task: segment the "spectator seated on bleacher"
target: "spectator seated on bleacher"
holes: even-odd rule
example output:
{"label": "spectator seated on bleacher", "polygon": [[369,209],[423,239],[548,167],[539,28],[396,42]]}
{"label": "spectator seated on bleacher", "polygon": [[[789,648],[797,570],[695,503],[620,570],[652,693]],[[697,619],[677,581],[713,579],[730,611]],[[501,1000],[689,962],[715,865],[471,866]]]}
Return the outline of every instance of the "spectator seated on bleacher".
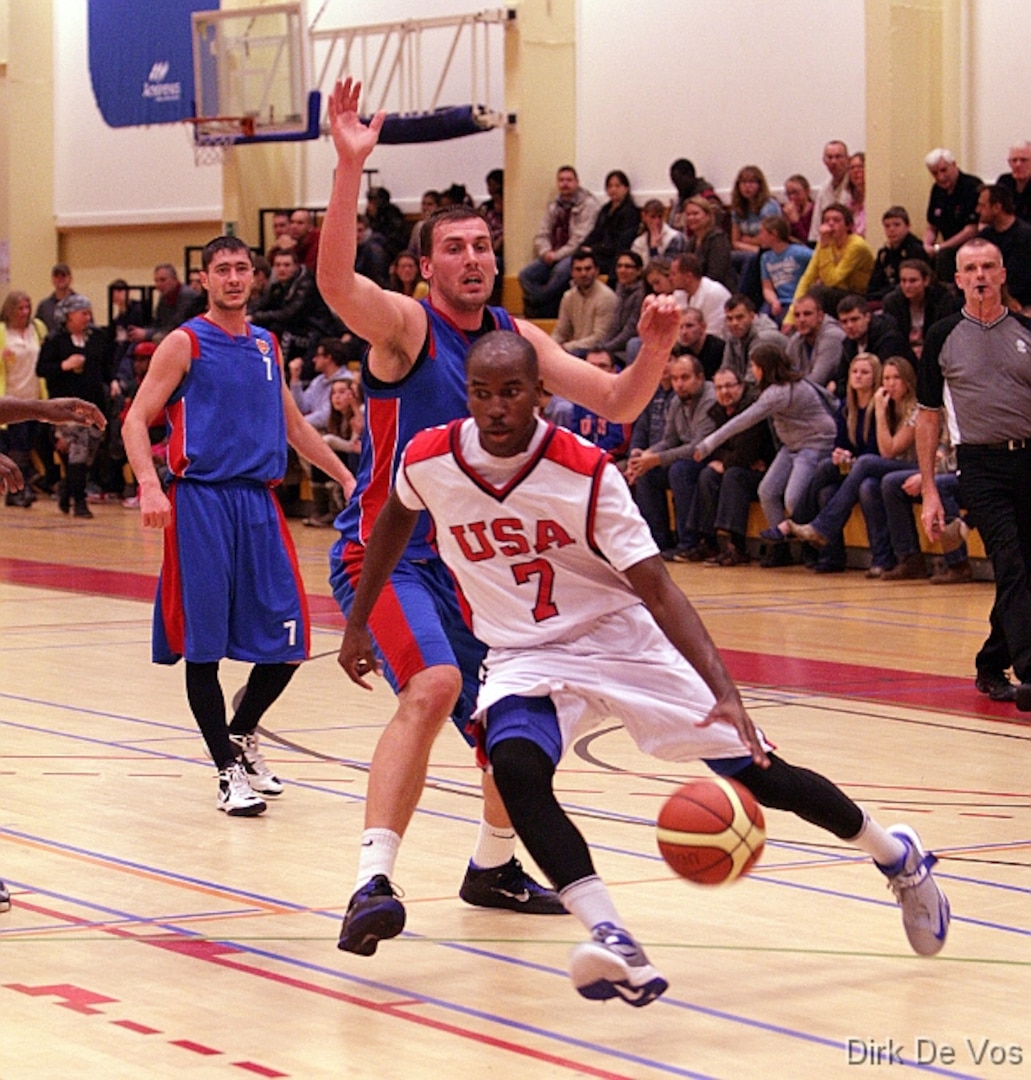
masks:
{"label": "spectator seated on bleacher", "polygon": [[[767,467],[774,457],[775,450],[769,425],[761,423],[752,426],[723,442],[714,452],[699,474],[692,523],[699,544],[686,555],[688,561],[704,561],[709,565],[724,567],[742,565],[751,561],[746,549],[746,538],[750,505],[758,496],[758,488]],[[716,401],[709,411],[718,428],[754,403],[760,393],[754,382],[746,383],[731,369],[721,369],[713,376]],[[721,550],[720,537],[725,541]]]}
{"label": "spectator seated on bleacher", "polygon": [[589,250],[581,248],[573,254],[571,263],[572,283],[561,300],[557,322],[550,336],[568,352],[583,357],[588,351],[597,347],[608,335],[611,328],[617,303],[616,294],[599,279],[595,258]]}
{"label": "spectator seated on bleacher", "polygon": [[899,271],[904,260],[919,259],[930,265],[922,241],[911,231],[909,213],[902,206],[892,206],[881,215],[886,242],[877,252],[873,271],[865,294],[869,300],[880,301],[899,284]]}
{"label": "spectator seated on bleacher", "polygon": [[962,302],[961,297],[937,281],[929,264],[924,259],[906,259],[898,266],[899,285],[883,297],[883,313],[893,320],[910,353],[918,360],[922,354],[924,337],[927,331],[934,322],[954,312]]}
{"label": "spectator seated on bleacher", "polygon": [[[873,405],[874,394],[881,383],[882,366],[878,357],[869,353],[860,353],[849,364],[844,397],[840,399],[836,416],[837,432],[831,458],[820,461],[800,506],[796,508],[791,520],[801,523],[811,522],[835,495],[857,459],[879,453],[876,422],[876,411]],[[846,568],[846,555],[843,536],[837,534],[820,552],[812,567],[818,573],[843,572]]]}
{"label": "spectator seated on bleacher", "polygon": [[629,179],[622,170],[612,170],[605,177],[605,187],[609,200],[600,209],[590,232],[581,246],[592,252],[601,275],[611,280],[614,276],[617,258],[620,252],[630,248],[639,231],[641,216],[640,211],[632,198]]}
{"label": "spectator seated on bleacher", "polygon": [[[918,469],[890,473],[881,480],[881,489],[896,566],[882,575],[882,580],[926,579],[927,567],[921,547],[913,510],[914,504],[921,501],[921,479]],[[967,583],[974,578],[966,542],[967,525],[960,518],[959,487],[955,452],[947,440],[948,425],[943,425],[946,440],[937,451],[935,483],[948,523],[940,539],[944,557],[942,566],[931,575],[930,583],[936,585]]]}
{"label": "spectator seated on bleacher", "polygon": [[672,349],[673,356],[693,356],[701,362],[706,378],[712,379],[722,364],[726,342],[721,338],[709,333],[704,315],[700,309],[688,306],[683,312],[680,319],[677,340]]}
{"label": "spectator seated on bleacher", "polygon": [[674,296],[681,308],[694,307],[702,311],[709,331],[713,335],[724,337],[725,305],[731,294],[726,287],[703,274],[700,261],[695,254],[682,254],[671,261],[670,275],[674,288]]}
{"label": "spectator seated on bleacher", "polygon": [[763,297],[762,312],[770,316],[779,328],[794,297],[798,285],[812,257],[812,250],[806,245],[792,240],[788,221],[780,214],[765,215],[760,223],[759,240],[763,248],[759,265],[761,289]]}
{"label": "spectator seated on bleacher", "polygon": [[[631,451],[625,476],[634,489],[634,498],[664,558],[673,559],[677,551],[686,552],[697,542],[690,534],[690,518],[698,475],[703,465],[692,457],[698,442],[714,429],[714,422],[708,411],[716,399],[712,383],[706,381],[701,364],[695,357],[683,356],[671,360],[671,377],[674,394],[668,405],[662,438],[645,449]],[[667,492],[672,492],[676,525],[676,536],[670,530]]]}
{"label": "spectator seated on bleacher", "polygon": [[645,409],[638,417],[632,426],[628,453],[639,452],[660,441],[664,433],[666,412],[674,393],[672,386],[672,358],[664,365],[659,384],[651,400]]}
{"label": "spectator seated on bleacher", "polygon": [[795,331],[787,341],[787,353],[796,371],[816,384],[833,390],[841,361],[844,332],[836,320],[825,312],[819,294],[811,293],[794,301]]}
{"label": "spectator seated on bleacher", "polygon": [[523,292],[524,312],[528,318],[555,318],[558,313],[559,303],[570,281],[572,255],[583,243],[593,226],[599,210],[596,197],[580,185],[577,172],[572,166],[565,165],[556,174],[557,197],[548,204],[534,239],[535,258],[519,272],[518,279]]}
{"label": "spectator seated on bleacher", "polygon": [[842,345],[841,361],[835,378],[836,392],[840,395],[845,384],[848,366],[853,358],[860,353],[865,352],[875,354],[883,363],[893,357],[899,356],[914,361],[908,345],[891,316],[882,312],[872,312],[866,299],[860,295],[852,293],[845,296],[837,306],[837,319],[845,335]]}
{"label": "spectator seated on bleacher", "polygon": [[731,369],[742,381],[753,381],[749,358],[752,349],[761,344],[773,344],[783,347],[783,338],[770,316],[757,313],[755,303],[747,296],[739,292],[731,296],[725,303],[725,343],[721,367]]}
{"label": "spectator seated on bleacher", "polygon": [[662,258],[670,259],[687,251],[687,242],[684,234],[673,228],[666,220],[665,208],[658,199],[649,199],[641,210],[642,230],[631,246],[646,265],[654,260]]}
{"label": "spectator seated on bleacher", "polygon": [[616,293],[616,305],[608,334],[598,347],[611,353],[617,363],[624,366],[628,361],[627,351],[630,340],[635,337],[645,294],[645,287],[642,277],[642,262],[637,254],[628,249],[620,252],[615,261]]}
{"label": "spectator seated on bleacher", "polygon": [[[796,289],[795,300],[811,291],[820,290],[824,311],[836,311],[838,302],[849,293],[865,294],[873,269],[874,255],[864,239],[854,233],[852,211],[841,203],[833,203],[823,210],[817,247]],[[789,310],[784,322],[789,328],[794,322],[793,311]]]}
{"label": "spectator seated on bleacher", "polygon": [[[577,434],[606,452],[618,463],[626,457],[631,433],[631,425],[609,421],[579,404],[573,404],[572,409],[570,427]],[[612,355],[604,350],[596,349],[588,352],[584,361],[608,373],[616,370]]]}
{"label": "spectator seated on bleacher", "polygon": [[892,548],[881,489],[881,479],[893,471],[911,469],[916,459],[915,440],[916,406],[916,375],[912,365],[902,357],[895,357],[883,364],[881,384],[873,396],[878,449],[878,454],[866,454],[856,459],[838,491],[810,524],[787,523],[794,535],[821,548],[840,536],[856,503],[860,504],[865,519],[872,560],[866,576],[876,579],[895,565],[895,556]]}
{"label": "spectator seated on bleacher", "polygon": [[820,461],[830,456],[836,432],[833,407],[825,391],[807,380],[796,370],[781,345],[761,344],[750,353],[752,373],[761,394],[753,403],[699,443],[695,449],[696,460],[703,460],[729,439],[752,426],[770,419],[781,445],[759,485],[758,492],[767,526],[760,535],[770,545],[760,565],[769,567],[787,565],[792,561],[788,541],[790,526],[788,521],[794,508],[799,504]]}
{"label": "spectator seated on bleacher", "polygon": [[684,204],[683,213],[688,253],[694,254],[699,258],[703,275],[717,281],[729,289],[733,288],[737,280],[737,274],[733,268],[731,243],[726,231],[718,224],[715,210],[711,202],[703,196],[694,196]]}
{"label": "spectator seated on bleacher", "polygon": [[759,235],[761,220],[764,216],[779,213],[780,205],[770,194],[766,179],[761,169],[753,165],[747,165],[738,171],[730,198],[731,220],[731,240],[733,251],[733,263],[737,277],[736,289],[752,297],[757,307],[762,301],[758,265],[761,246]]}

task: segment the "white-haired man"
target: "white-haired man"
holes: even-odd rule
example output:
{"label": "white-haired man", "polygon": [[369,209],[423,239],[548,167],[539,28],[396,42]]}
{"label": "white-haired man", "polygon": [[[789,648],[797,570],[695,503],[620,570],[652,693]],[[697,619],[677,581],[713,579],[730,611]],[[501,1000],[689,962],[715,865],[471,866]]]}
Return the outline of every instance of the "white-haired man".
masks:
{"label": "white-haired man", "polygon": [[951,281],[956,269],[956,253],[963,244],[977,234],[978,228],[977,204],[981,183],[978,177],[961,172],[952,151],[938,147],[929,152],[923,161],[934,180],[929,197],[924,243],[925,250],[936,270],[939,280]]}

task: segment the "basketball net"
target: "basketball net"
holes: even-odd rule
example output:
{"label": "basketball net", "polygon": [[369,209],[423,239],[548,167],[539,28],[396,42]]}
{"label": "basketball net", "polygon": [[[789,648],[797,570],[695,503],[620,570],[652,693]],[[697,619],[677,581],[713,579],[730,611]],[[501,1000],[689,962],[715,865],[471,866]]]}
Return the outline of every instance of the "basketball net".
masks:
{"label": "basketball net", "polygon": [[254,136],[254,117],[190,117],[186,121],[191,127],[191,143],[194,153],[195,165],[200,166],[221,165],[240,136]]}

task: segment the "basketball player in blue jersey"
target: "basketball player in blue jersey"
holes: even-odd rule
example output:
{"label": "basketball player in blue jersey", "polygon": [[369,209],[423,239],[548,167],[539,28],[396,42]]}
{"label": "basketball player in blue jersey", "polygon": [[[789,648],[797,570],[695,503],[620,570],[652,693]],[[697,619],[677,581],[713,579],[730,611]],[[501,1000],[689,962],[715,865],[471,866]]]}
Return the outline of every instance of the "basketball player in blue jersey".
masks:
{"label": "basketball player in blue jersey", "polygon": [[[201,279],[209,299],[208,311],[171,332],[158,347],[123,426],[125,449],[138,481],[143,526],[164,529],[164,555],[155,608],[153,644],[154,662],[171,664],[185,657],[187,699],[218,772],[218,807],[231,816],[255,816],[267,809],[263,796],[281,795],[282,785],[261,756],[255,731],[261,718],[286,687],[309,648],[309,614],[293,545],[281,508],[271,489],[282,480],[287,464],[287,444],[339,482],[348,497],[356,480],[300,413],[283,379],[280,349],[274,335],[247,322],[246,308],[254,273],[250,250],[240,238],[218,237],[203,249]],[[217,669],[223,657],[254,664],[229,727]],[[162,412],[169,428],[168,465],[173,478],[166,496],[152,461],[148,428]]]}
{"label": "basketball player in blue jersey", "polygon": [[668,987],[626,928],[593,864],[586,842],[554,796],[553,777],[559,760],[570,745],[613,717],[621,721],[640,750],[666,761],[702,760],[718,775],[734,777],[764,805],[792,812],[873,857],[899,899],[906,934],[915,952],[931,956],[944,946],[950,909],[931,872],[936,857],[925,853],[916,834],[905,825],[884,829],[829,780],[783,760],[752,724],[734,682],[692,604],[673,582],[615,464],[600,449],[536,416],[540,383],[534,347],[516,334],[496,331],[477,340],[468,353],[469,418],[421,432],[405,448],[392,492],[373,532],[339,656],[352,681],[368,689],[364,676],[380,664],[366,629],[370,613],[422,512],[432,515],[441,552],[471,610],[474,629],[490,647],[475,712],[496,781],[522,840],[591,937],[571,953],[571,978],[583,997],[648,1005]]}
{"label": "basketball player in blue jersey", "polygon": [[[421,235],[421,269],[431,292],[424,302],[386,291],[354,271],[357,211],[364,163],[378,141],[383,113],[365,127],[358,117],[360,85],[349,80],[337,85],[329,100],[330,126],[338,158],[329,206],[323,224],[318,271],[319,292],[353,332],[371,343],[363,368],[367,418],[356,498],[338,520],[342,535],[331,554],[331,583],[345,615],[350,608],[372,526],[391,489],[401,449],[417,430],[467,415],[463,362],[470,346],[483,332],[513,328],[535,344],[547,388],[613,421],[632,422],[651,399],[677,332],[679,312],[671,298],[649,298],[642,313],[644,324],[655,328],[632,368],[618,375],[607,374],[568,354],[537,327],[487,305],[498,271],[487,224],[478,214],[460,207],[427,221]],[[356,886],[340,933],[340,949],[371,956],[379,941],[399,934],[406,916],[390,882],[402,836],[420,799],[432,743],[449,714],[464,731],[474,700],[484,648],[465,624],[450,576],[436,553],[424,518],[369,622],[385,673],[398,698],[397,710],[382,735],[372,758]],[[545,914],[565,911],[555,894],[534,883],[515,859],[515,832],[491,777],[485,773],[483,822],[459,896],[471,904]]]}

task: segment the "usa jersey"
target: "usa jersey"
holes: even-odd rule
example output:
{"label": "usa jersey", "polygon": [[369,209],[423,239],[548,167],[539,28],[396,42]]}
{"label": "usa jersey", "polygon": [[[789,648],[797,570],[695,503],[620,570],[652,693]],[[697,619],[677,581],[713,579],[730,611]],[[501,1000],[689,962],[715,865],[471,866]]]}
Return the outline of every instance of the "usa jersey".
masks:
{"label": "usa jersey", "polygon": [[[384,384],[369,374],[366,359],[362,374],[365,397],[365,424],[355,494],[336,522],[344,540],[366,545],[376,519],[391,490],[403,450],[410,439],[420,430],[468,415],[464,359],[476,338],[495,329],[516,330],[511,316],[504,309],[487,307],[481,331],[470,333],[459,328],[425,299],[421,302],[427,314],[427,339],[411,371],[398,383]],[[431,523],[424,514],[404,555],[409,558],[426,558],[435,556]]]}
{"label": "usa jersey", "polygon": [[622,571],[659,551],[611,458],[575,435],[539,419],[528,451],[513,458],[494,458],[481,448],[474,422],[469,418],[421,433],[407,446],[394,490],[408,509],[428,511],[434,523],[439,554],[457,581],[464,602],[470,607],[474,634],[492,648],[527,648],[577,636],[604,616],[641,603]]}
{"label": "usa jersey", "polygon": [[232,336],[202,315],[181,325],[192,341],[190,370],[165,407],[168,436],[168,466],[175,476],[208,482],[248,480],[266,484],[281,481],[287,466],[286,422],[283,407],[281,361],[277,340],[267,330],[250,326],[247,336]]}

